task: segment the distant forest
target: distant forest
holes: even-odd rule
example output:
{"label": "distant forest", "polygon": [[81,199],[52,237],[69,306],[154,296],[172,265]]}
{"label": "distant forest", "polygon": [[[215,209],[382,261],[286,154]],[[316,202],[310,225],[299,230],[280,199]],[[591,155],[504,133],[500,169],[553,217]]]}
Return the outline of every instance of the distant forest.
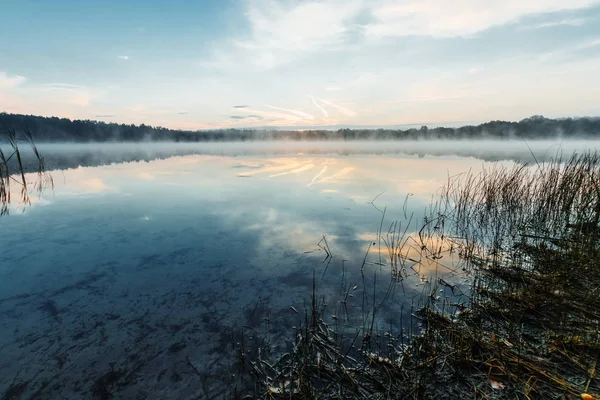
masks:
{"label": "distant forest", "polygon": [[0,132],[11,130],[19,132],[29,131],[36,142],[132,142],[155,141],[193,142],[216,141],[287,140],[408,140],[435,139],[505,139],[516,138],[539,139],[560,137],[569,138],[600,138],[600,118],[596,117],[550,119],[540,116],[533,116],[517,122],[493,121],[477,125],[470,125],[457,128],[438,127],[430,128],[423,126],[419,129],[353,129],[325,130],[305,130],[301,131],[258,129],[234,129],[187,131],[170,129],[145,125],[130,125],[87,120],[72,120],[64,118],[2,113],[0,115]]}

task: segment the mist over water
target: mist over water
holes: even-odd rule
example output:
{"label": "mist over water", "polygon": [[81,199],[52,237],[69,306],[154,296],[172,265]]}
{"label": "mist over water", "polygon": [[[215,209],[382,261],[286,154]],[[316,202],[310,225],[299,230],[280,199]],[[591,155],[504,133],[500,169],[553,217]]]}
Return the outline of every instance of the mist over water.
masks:
{"label": "mist over water", "polygon": [[[225,156],[292,155],[388,155],[449,156],[472,157],[488,161],[511,160],[521,162],[547,161],[559,155],[568,157],[575,152],[581,152],[600,148],[600,141],[586,140],[434,140],[409,141],[268,141],[184,143],[180,142],[104,143],[42,143],[37,146],[44,159],[47,169],[74,168],[80,166],[92,166],[131,161],[145,161],[192,154]],[[32,161],[33,153],[25,148],[22,154],[26,164]]]}

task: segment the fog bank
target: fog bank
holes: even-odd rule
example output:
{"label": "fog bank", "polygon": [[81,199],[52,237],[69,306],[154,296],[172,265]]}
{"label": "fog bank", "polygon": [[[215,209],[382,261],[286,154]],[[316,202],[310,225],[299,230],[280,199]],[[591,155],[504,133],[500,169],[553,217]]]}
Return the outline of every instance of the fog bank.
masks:
{"label": "fog bank", "polygon": [[[278,155],[285,156],[302,154],[317,155],[334,155],[343,156],[358,155],[399,154],[419,156],[449,156],[472,157],[488,161],[512,160],[522,162],[546,161],[559,155],[568,157],[575,152],[582,152],[587,150],[600,149],[600,141],[592,140],[539,140],[533,141],[509,140],[423,140],[419,141],[284,141],[258,142],[214,142],[192,143],[169,142],[129,143],[42,143],[37,146],[48,169],[61,169],[82,166],[93,166],[132,161],[147,161],[175,156],[199,154],[203,155],[226,156]],[[26,165],[34,161],[32,151],[23,145],[22,154]],[[10,148],[4,148],[5,152],[9,152]]]}

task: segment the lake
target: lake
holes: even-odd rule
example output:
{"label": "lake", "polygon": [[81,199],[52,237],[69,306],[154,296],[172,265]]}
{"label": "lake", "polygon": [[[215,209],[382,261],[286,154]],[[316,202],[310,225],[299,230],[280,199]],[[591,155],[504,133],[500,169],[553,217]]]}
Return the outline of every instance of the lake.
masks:
{"label": "lake", "polygon": [[[39,150],[48,152],[52,172],[55,186],[25,208],[13,204],[10,214],[0,219],[0,393],[21,393],[24,398],[103,398],[96,382],[109,382],[113,398],[195,398],[201,395],[219,396],[228,376],[237,372],[230,367],[242,327],[249,342],[269,336],[275,352],[287,350],[315,286],[328,305],[326,316],[348,332],[364,323],[362,313],[381,303],[376,322],[380,328],[400,332],[430,281],[441,278],[454,285],[468,287],[469,277],[455,268],[456,259],[442,263],[406,262],[402,278],[393,280],[385,238],[390,231],[412,235],[420,228],[427,208],[450,176],[491,167],[492,159],[509,166],[516,160],[546,159],[560,146],[565,154],[597,146],[594,142],[544,142],[530,143],[476,144],[445,146],[420,143],[403,148],[401,144],[295,144],[289,148],[278,144],[228,144],[166,148],[159,145],[41,145]],[[417,244],[409,241],[406,246],[413,261],[421,257]],[[99,166],[80,167],[82,154],[99,155],[86,164]],[[342,309],[340,301],[352,287],[353,301]]]}

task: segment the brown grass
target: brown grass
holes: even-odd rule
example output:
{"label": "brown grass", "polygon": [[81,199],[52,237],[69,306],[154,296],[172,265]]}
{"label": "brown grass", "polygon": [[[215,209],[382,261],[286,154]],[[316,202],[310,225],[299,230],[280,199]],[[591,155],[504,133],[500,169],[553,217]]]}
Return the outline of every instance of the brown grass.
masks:
{"label": "brown grass", "polygon": [[[256,379],[255,398],[331,399],[478,398],[578,398],[584,392],[596,397],[600,392],[597,364],[600,357],[600,180],[600,154],[592,152],[539,164],[508,167],[496,166],[479,174],[468,173],[448,179],[437,200],[429,209],[417,234],[411,236],[397,223],[393,223],[387,233],[383,228],[384,208],[378,233],[380,242],[370,242],[367,254],[383,243],[390,257],[379,262],[390,266],[390,284],[381,302],[376,302],[374,289],[369,307],[365,306],[369,293],[362,286],[362,326],[351,328],[336,318],[333,323],[325,323],[325,305],[314,284],[311,301],[304,311],[304,322],[298,326],[293,351],[274,360],[266,359],[246,360]],[[461,272],[472,278],[470,287],[459,287],[439,278],[425,282],[423,294],[417,304],[411,302],[410,319],[401,322],[402,331],[382,330],[374,323],[376,314],[395,284],[401,284],[408,270],[426,264]],[[343,268],[340,320],[347,323],[347,304],[357,287],[348,286],[346,272]]]}

